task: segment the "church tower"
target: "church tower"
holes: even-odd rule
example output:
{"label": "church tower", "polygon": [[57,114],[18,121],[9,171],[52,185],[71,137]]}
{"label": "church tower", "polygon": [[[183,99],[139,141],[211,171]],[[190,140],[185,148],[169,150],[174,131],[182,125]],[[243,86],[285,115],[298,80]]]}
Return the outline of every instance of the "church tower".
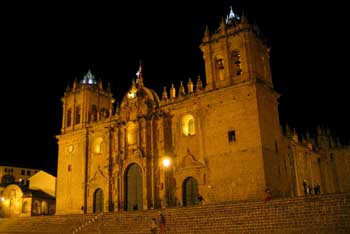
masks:
{"label": "church tower", "polygon": [[211,90],[220,88],[254,79],[262,81],[272,88],[272,82],[269,63],[269,48],[259,34],[259,30],[256,26],[249,24],[245,16],[240,17],[234,13],[232,9],[226,19],[222,18],[220,25],[217,31],[212,34],[207,26],[203,40],[201,47],[205,63],[207,90]]}
{"label": "church tower", "polygon": [[97,82],[90,70],[87,73],[79,83],[75,80],[72,87],[68,86],[63,98],[61,99],[63,103],[63,110],[62,133],[65,133],[78,130],[84,128],[89,124],[98,120],[106,118],[110,115],[112,95],[110,90],[104,90],[103,86],[101,81]]}
{"label": "church tower", "polygon": [[[61,99],[63,108],[61,135],[57,136],[59,143],[58,167],[57,186],[57,199],[56,208],[57,214],[72,213],[81,213],[86,212],[86,202],[88,195],[88,162],[90,158],[89,152],[93,151],[101,155],[102,147],[106,148],[105,142],[109,143],[107,139],[96,137],[92,126],[99,122],[107,122],[112,114],[112,105],[114,100],[109,89],[104,89],[101,81],[97,82],[90,70],[79,83],[76,79],[72,86],[68,86],[64,95]],[[93,139],[94,143],[90,144]]]}
{"label": "church tower", "polygon": [[[229,15],[221,20],[219,28],[213,34],[207,27],[200,47],[205,61],[206,83],[205,92],[213,100],[217,99],[216,103],[209,103],[205,118],[210,121],[205,126],[204,132],[208,132],[206,149],[206,153],[213,156],[207,160],[210,165],[221,165],[216,173],[211,172],[213,184],[232,187],[231,195],[221,191],[215,191],[211,189],[210,193],[216,193],[222,200],[235,199],[252,199],[261,198],[268,187],[274,196],[286,194],[287,190],[279,180],[283,175],[283,160],[282,134],[279,120],[278,107],[278,100],[279,95],[273,88],[270,66],[269,48],[261,35],[257,26],[250,24],[244,14],[240,17],[234,13],[232,7]],[[225,128],[228,141],[220,136],[225,135]],[[220,180],[226,180],[226,184],[220,185]],[[216,123],[212,129],[209,128],[212,123]],[[217,132],[222,128],[222,133]]]}

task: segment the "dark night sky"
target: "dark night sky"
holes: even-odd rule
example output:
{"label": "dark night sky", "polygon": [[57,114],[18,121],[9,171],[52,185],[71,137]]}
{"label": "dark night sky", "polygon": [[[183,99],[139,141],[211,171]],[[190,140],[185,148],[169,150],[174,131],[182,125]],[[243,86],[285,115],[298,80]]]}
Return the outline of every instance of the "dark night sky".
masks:
{"label": "dark night sky", "polygon": [[350,114],[348,114],[350,96],[346,83],[348,76],[348,48],[345,47],[347,26],[344,12],[347,8],[336,3],[318,3],[305,5],[305,1],[254,1],[207,0],[207,2],[199,1],[159,1],[162,3],[149,3],[149,1],[118,1],[113,4],[90,4],[82,3],[78,5],[60,4],[20,6],[3,8],[1,31],[2,43],[0,56],[2,57],[2,115],[3,125],[1,162],[45,169],[49,172],[56,174],[57,152],[55,136],[60,131],[61,117],[61,105],[60,101],[68,82],[72,82],[75,77],[81,78],[89,69],[105,83],[111,82],[112,91],[118,100],[125,94],[133,79],[140,59],[143,63],[145,85],[156,90],[160,96],[163,85],[169,87],[172,82],[177,88],[180,80],[187,81],[189,77],[204,75],[204,66],[198,46],[207,23],[213,31],[218,25],[221,16],[228,13],[229,5],[233,5],[235,11],[240,14],[243,9],[250,22],[256,22],[272,47],[271,54],[272,71],[275,88],[281,93],[280,104],[282,122],[288,121],[298,128],[313,127],[317,124],[327,124],[345,140],[348,135]]}

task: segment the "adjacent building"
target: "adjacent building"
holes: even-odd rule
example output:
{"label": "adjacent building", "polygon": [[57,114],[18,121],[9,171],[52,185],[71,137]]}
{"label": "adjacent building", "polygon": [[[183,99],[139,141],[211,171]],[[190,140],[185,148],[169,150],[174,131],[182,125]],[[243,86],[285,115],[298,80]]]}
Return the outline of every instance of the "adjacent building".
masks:
{"label": "adjacent building", "polygon": [[[25,217],[37,215],[51,215],[55,214],[55,202],[56,178],[53,176],[41,170],[25,168],[21,168],[19,169],[15,167],[6,166],[6,176],[9,171],[12,176],[11,180],[0,186],[0,217],[4,218],[13,217]],[[29,182],[21,183],[24,182],[13,175],[22,174],[22,170],[36,173],[29,178],[25,179]],[[16,171],[20,171],[20,173],[16,173]]]}

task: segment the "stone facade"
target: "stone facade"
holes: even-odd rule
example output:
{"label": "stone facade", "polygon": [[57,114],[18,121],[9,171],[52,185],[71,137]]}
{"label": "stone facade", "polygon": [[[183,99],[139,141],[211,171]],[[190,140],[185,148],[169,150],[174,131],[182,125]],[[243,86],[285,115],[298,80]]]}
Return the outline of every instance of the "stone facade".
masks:
{"label": "stone facade", "polygon": [[63,105],[63,117],[61,133],[57,138],[59,146],[56,214],[89,213],[105,211],[136,210],[179,205],[187,206],[199,203],[198,195],[201,195],[206,203],[214,203],[235,200],[262,200],[267,187],[275,197],[299,196],[304,194],[304,187],[320,184],[322,193],[329,193],[350,191],[349,178],[349,148],[331,146],[331,136],[319,133],[318,147],[299,141],[294,133],[289,132],[284,135],[279,121],[278,106],[278,94],[273,87],[269,62],[269,48],[261,38],[255,26],[249,24],[244,16],[240,18],[232,14],[220,23],[218,31],[212,34],[207,28],[200,47],[205,61],[206,81],[204,87],[200,78],[193,83],[190,79],[186,86],[181,82],[178,92],[172,83],[169,94],[165,87],[161,100],[155,92],[144,85],[141,64],[139,69],[137,81],[132,83],[131,87],[119,105],[114,109],[114,99],[109,89],[104,89],[101,81],[97,83],[90,71],[80,82],[75,81],[72,87],[68,87],[62,99]]}

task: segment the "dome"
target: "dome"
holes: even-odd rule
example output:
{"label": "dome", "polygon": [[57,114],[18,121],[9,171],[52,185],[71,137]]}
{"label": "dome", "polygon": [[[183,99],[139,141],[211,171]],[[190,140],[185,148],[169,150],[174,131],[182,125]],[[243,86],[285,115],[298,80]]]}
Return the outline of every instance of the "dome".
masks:
{"label": "dome", "polygon": [[146,87],[141,83],[142,84],[136,84],[133,80],[132,86],[124,97],[121,104],[121,107],[127,106],[131,103],[146,103],[148,107],[155,107],[155,108],[159,107],[160,101],[159,97],[155,91]]}

